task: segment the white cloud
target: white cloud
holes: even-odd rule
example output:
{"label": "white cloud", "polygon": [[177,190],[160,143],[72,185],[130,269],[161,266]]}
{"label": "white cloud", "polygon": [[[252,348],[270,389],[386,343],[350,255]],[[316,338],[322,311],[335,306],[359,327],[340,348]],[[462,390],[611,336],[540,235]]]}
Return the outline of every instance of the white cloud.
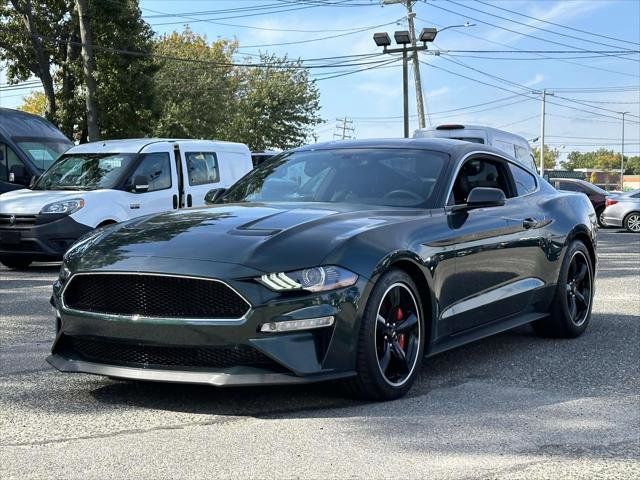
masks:
{"label": "white cloud", "polygon": [[528,87],[531,87],[535,85],[540,84],[545,79],[544,75],[540,73],[536,73],[536,75],[531,79],[522,84]]}
{"label": "white cloud", "polygon": [[446,86],[444,86],[439,88],[425,92],[424,96],[428,99],[431,99],[437,97],[442,96],[448,93],[450,89]]}

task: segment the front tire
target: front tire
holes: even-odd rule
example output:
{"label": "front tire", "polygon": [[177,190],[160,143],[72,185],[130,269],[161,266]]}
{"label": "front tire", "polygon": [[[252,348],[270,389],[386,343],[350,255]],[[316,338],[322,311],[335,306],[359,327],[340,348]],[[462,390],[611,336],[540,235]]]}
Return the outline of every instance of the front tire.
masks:
{"label": "front tire", "polygon": [[634,233],[640,233],[640,212],[632,212],[624,218],[623,225],[627,231]]}
{"label": "front tire", "polygon": [[561,267],[555,294],[549,317],[533,323],[534,331],[543,336],[561,338],[574,338],[580,336],[586,329],[590,320],[593,301],[594,286],[593,269],[589,251],[582,241],[575,241],[570,244]]}
{"label": "front tire", "polygon": [[15,269],[19,270],[28,268],[30,264],[31,264],[33,260],[29,258],[25,258],[21,257],[15,258],[1,257],[0,261],[3,265],[10,269]]}
{"label": "front tire", "polygon": [[399,270],[392,270],[381,277],[374,287],[367,303],[360,327],[356,365],[357,377],[348,381],[348,386],[352,394],[358,398],[379,401],[396,399],[406,394],[415,380],[421,364],[424,350],[425,337],[422,311],[416,286],[409,275]]}

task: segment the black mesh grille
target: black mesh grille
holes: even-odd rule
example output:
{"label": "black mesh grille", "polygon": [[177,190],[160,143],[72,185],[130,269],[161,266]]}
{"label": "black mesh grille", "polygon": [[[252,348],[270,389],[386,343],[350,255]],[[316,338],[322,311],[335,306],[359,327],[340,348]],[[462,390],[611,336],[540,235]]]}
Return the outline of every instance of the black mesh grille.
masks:
{"label": "black mesh grille", "polygon": [[119,274],[89,274],[73,276],[64,293],[64,302],[67,307],[83,311],[131,316],[136,315],[152,317],[197,318],[215,319],[220,318],[240,318],[248,311],[249,306],[241,297],[225,284],[217,281],[171,276]]}
{"label": "black mesh grille", "polygon": [[183,347],[127,344],[81,337],[73,337],[65,336],[62,342],[61,350],[78,355],[86,360],[105,364],[138,367],[151,367],[226,368],[236,366],[252,366],[274,370],[282,370],[281,366],[257,350],[249,346],[242,345],[219,347]]}

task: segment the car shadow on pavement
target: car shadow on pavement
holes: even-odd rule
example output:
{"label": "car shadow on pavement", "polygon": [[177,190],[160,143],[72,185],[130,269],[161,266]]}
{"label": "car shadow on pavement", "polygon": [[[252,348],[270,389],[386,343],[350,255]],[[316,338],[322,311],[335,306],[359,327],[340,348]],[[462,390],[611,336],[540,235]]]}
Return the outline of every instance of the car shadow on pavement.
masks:
{"label": "car shadow on pavement", "polygon": [[[539,338],[528,325],[425,359],[421,371],[405,401],[429,395],[438,390],[456,388],[469,383],[482,383],[497,388],[531,388],[560,392],[580,392],[595,395],[610,388],[615,389],[626,382],[633,386],[625,376],[629,374],[638,358],[637,351],[621,361],[615,353],[619,344],[628,333],[622,325],[637,324],[637,316],[618,315],[613,319],[601,314],[594,314],[592,324],[587,332],[578,339],[568,340]],[[128,381],[105,380],[106,383],[88,392],[97,402],[112,406],[123,405],[196,414],[266,417],[324,417],[323,411],[332,410],[330,416],[337,417],[358,415],[358,407],[368,404],[347,397],[335,382],[293,386],[278,386],[219,388],[197,385],[186,385]],[[592,356],[595,343],[602,358],[597,361],[585,360]],[[616,372],[602,367],[610,363],[619,367]],[[575,376],[575,371],[582,371],[580,376]]]}

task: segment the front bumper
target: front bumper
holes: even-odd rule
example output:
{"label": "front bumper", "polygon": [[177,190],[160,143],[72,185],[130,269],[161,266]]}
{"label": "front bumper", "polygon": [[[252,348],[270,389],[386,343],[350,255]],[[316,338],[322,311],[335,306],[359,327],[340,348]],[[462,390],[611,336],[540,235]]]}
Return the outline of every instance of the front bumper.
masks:
{"label": "front bumper", "polygon": [[[252,307],[240,322],[227,322],[124,318],[65,309],[61,298],[62,286],[56,283],[51,301],[58,318],[57,335],[48,362],[60,371],[87,373],[127,379],[226,386],[305,383],[343,378],[355,375],[355,361],[357,332],[359,325],[361,299],[368,282],[362,277],[354,286],[319,294],[278,294],[257,283],[249,281],[226,281],[247,299]],[[266,322],[293,319],[310,318],[332,314],[336,320],[333,326],[303,331],[275,333],[260,333],[260,326]],[[263,361],[257,364],[225,362],[221,364],[193,363],[193,358],[202,358],[201,350],[218,349],[231,352],[253,350]],[[111,359],[107,356],[96,357],[74,346],[82,342],[93,342],[100,345],[113,345],[117,351],[126,350],[125,354],[119,354]],[[168,351],[172,356],[166,365],[151,358],[168,358]],[[175,355],[188,357],[190,363],[175,360]],[[181,262],[181,268],[188,268],[189,262]],[[160,264],[168,260],[156,259]]]}
{"label": "front bumper", "polygon": [[66,250],[80,237],[93,229],[88,226],[77,222],[67,215],[15,215],[1,214],[0,219],[0,256],[7,257],[28,257],[34,260],[57,260],[61,259]]}

